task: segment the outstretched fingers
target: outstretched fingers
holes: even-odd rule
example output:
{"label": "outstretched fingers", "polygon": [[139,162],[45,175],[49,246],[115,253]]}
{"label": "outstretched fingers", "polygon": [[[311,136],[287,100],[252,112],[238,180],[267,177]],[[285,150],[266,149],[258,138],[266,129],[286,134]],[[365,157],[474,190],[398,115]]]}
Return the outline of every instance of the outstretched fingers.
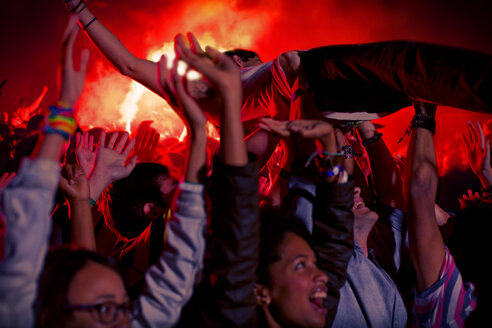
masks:
{"label": "outstretched fingers", "polygon": [[284,137],[286,137],[290,136],[290,132],[288,127],[289,121],[280,121],[270,118],[265,117],[260,119],[258,125],[258,127],[266,131],[268,131]]}
{"label": "outstretched fingers", "polygon": [[178,105],[177,100],[175,96],[175,91],[173,86],[171,74],[170,70],[168,66],[168,58],[164,55],[162,55],[160,60],[158,63],[158,78],[157,76],[159,86],[161,87],[161,91],[162,95],[166,100],[175,110]]}
{"label": "outstretched fingers", "polygon": [[[128,140],[129,136],[128,132],[124,132],[116,145],[113,149],[119,153],[121,153],[122,150],[125,145],[127,140]],[[117,134],[119,133],[114,133]]]}
{"label": "outstretched fingers", "polygon": [[135,145],[136,140],[135,139],[134,137],[133,140],[132,138],[125,149],[122,154],[126,157],[128,156],[133,149]]}
{"label": "outstretched fingers", "polygon": [[204,52],[201,46],[196,38],[193,33],[189,32],[187,34],[188,40],[190,44],[192,52],[196,54],[204,54]]}
{"label": "outstretched fingers", "polygon": [[113,132],[111,135],[107,145],[106,148],[114,149],[114,146],[118,136],[118,134],[117,132]]}
{"label": "outstretched fingers", "polygon": [[72,15],[69,19],[66,29],[64,33],[62,44],[62,57],[64,69],[73,69],[73,46],[77,37],[79,28],[77,24],[78,16]]}
{"label": "outstretched fingers", "polygon": [[101,133],[100,137],[99,144],[98,148],[104,148],[106,147],[105,143],[106,145],[106,132],[104,129]]}

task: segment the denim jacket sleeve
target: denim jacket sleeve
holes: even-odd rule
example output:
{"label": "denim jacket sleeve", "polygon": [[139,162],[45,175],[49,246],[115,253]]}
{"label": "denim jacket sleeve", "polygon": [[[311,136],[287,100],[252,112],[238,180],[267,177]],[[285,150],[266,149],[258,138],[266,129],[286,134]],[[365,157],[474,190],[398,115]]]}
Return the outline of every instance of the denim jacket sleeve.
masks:
{"label": "denim jacket sleeve", "polygon": [[317,185],[315,202],[313,208],[313,240],[318,257],[318,266],[328,275],[328,296],[326,301],[327,311],[327,324],[329,325],[334,319],[339,299],[339,290],[345,282],[347,277],[346,271],[349,260],[354,250],[353,227],[354,218],[351,210],[353,203],[353,195],[354,185],[352,180],[345,184],[329,183],[323,182]]}
{"label": "denim jacket sleeve", "polygon": [[371,231],[367,242],[368,246],[373,249],[373,253],[379,264],[394,280],[400,267],[402,248],[404,244],[407,231],[404,212],[400,210],[382,203],[377,203],[371,206],[371,209],[377,212],[379,216],[378,220]]}
{"label": "denim jacket sleeve", "polygon": [[0,247],[4,248],[4,257],[0,262],[0,327],[34,327],[33,305],[37,291],[37,281],[41,272],[48,246],[51,227],[50,213],[52,209],[56,190],[58,186],[60,171],[60,164],[54,161],[40,159],[32,160],[25,158],[16,177],[2,191],[0,197],[1,214],[5,225],[1,235],[3,243]]}
{"label": "denim jacket sleeve", "polygon": [[209,245],[210,260],[206,262],[206,277],[200,289],[200,310],[204,327],[256,327],[256,301],[254,293],[259,246],[258,198],[257,165],[255,161],[243,166],[228,166],[216,159],[214,163],[214,170],[211,193],[212,203],[212,233]]}
{"label": "denim jacket sleeve", "polygon": [[137,304],[140,312],[133,324],[134,327],[171,327],[178,321],[182,308],[188,301],[192,294],[196,276],[201,272],[205,245],[204,232],[206,220],[205,202],[203,194],[204,186],[202,185],[183,182],[180,186],[179,194],[174,205],[173,215],[167,223],[163,253],[161,255],[158,262],[148,269],[145,277],[146,285],[145,292],[138,297]]}

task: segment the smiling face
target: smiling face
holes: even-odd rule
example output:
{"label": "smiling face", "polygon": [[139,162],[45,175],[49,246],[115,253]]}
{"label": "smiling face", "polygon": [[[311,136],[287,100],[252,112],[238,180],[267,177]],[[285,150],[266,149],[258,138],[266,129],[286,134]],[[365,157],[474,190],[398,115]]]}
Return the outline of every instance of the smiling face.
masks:
{"label": "smiling face", "polygon": [[[123,281],[120,275],[108,266],[89,261],[82,269],[77,272],[70,283],[67,298],[70,305],[86,305],[110,302],[118,304],[122,304],[128,301],[128,297],[126,291]],[[111,324],[103,324],[98,321],[96,313],[74,309],[72,319],[68,324],[69,327],[130,327],[130,317],[122,311],[118,314],[117,320]]]}
{"label": "smiling face", "polygon": [[271,316],[273,320],[282,326],[324,327],[325,323],[325,317],[327,310],[323,304],[327,291],[326,287],[327,277],[316,265],[316,256],[309,244],[302,238],[291,232],[287,232],[284,237],[278,248],[279,260],[269,265],[270,284],[266,287],[269,298],[269,304],[266,310],[269,312],[266,317]]}
{"label": "smiling face", "polygon": [[354,203],[352,209],[356,223],[360,221],[365,221],[368,223],[374,224],[378,218],[378,214],[370,209],[365,205],[364,201],[361,197],[361,189],[358,187],[354,187]]}

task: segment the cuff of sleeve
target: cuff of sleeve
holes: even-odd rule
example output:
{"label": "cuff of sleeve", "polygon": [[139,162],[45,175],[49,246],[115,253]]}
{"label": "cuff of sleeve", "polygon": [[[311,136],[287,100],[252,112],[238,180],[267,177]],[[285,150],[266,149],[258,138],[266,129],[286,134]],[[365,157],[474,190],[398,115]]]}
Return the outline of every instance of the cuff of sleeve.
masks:
{"label": "cuff of sleeve", "polygon": [[204,188],[204,185],[202,184],[184,181],[179,184],[179,189],[180,189],[184,191],[200,193],[203,192]]}
{"label": "cuff of sleeve", "polygon": [[341,183],[329,183],[325,181],[322,182],[317,185],[316,196],[321,202],[325,202],[329,200],[332,206],[346,206],[351,209],[353,205],[353,199],[354,181],[352,177],[350,177],[348,182],[340,184]]}

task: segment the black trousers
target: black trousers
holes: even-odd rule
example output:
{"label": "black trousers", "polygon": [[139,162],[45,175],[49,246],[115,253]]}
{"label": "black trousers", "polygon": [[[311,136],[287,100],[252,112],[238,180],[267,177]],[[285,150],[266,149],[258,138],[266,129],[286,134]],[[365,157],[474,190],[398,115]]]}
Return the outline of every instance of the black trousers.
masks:
{"label": "black trousers", "polygon": [[384,42],[352,45],[339,45],[316,48],[300,53],[301,60],[308,82],[308,87],[314,97],[316,105],[320,111],[349,113],[353,112],[390,113],[411,105],[414,99],[480,112],[492,113],[492,55],[451,47],[407,41],[388,41]]}

